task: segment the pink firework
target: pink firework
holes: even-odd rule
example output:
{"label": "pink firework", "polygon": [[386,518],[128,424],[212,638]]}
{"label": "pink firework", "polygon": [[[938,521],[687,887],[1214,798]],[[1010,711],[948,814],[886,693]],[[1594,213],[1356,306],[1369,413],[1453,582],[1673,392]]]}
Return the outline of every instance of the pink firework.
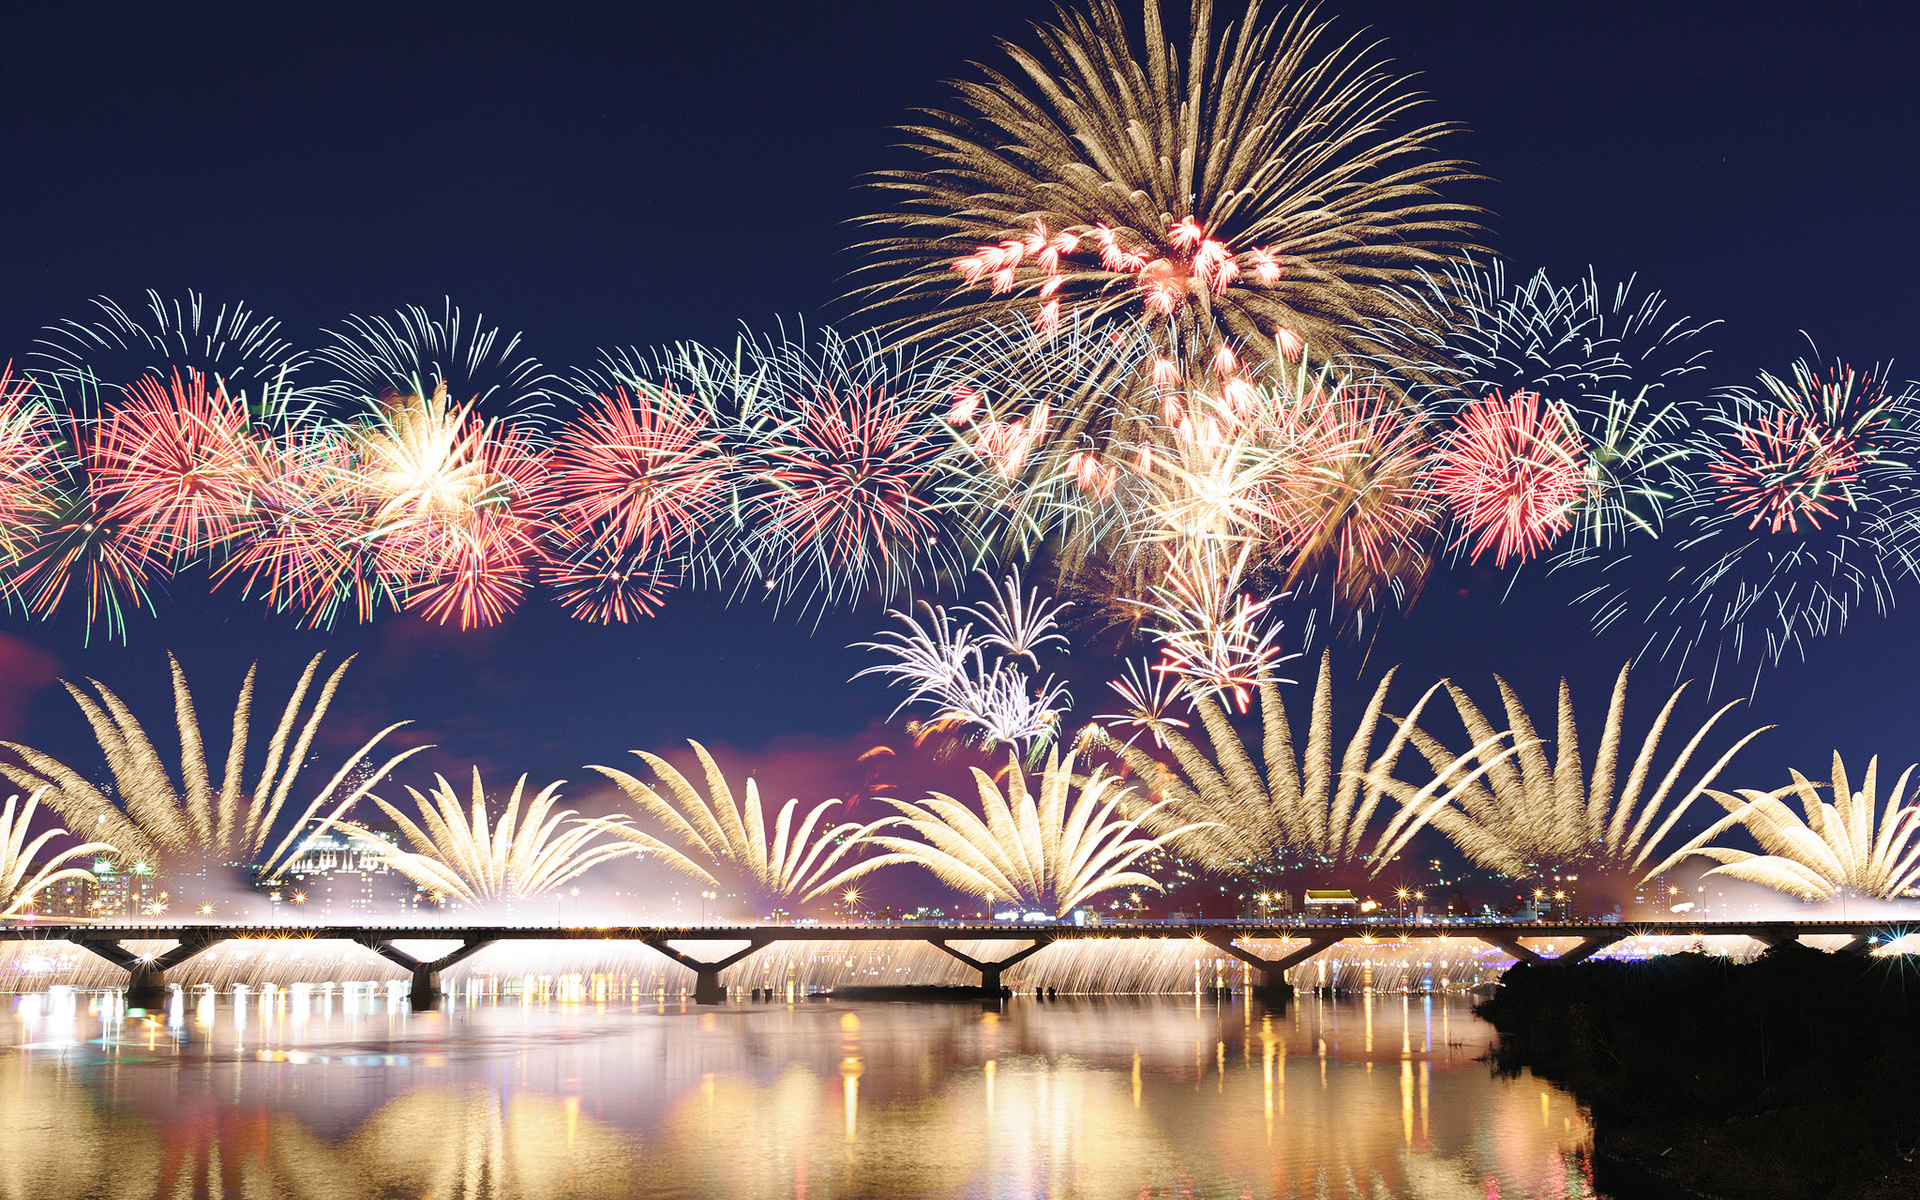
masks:
{"label": "pink firework", "polygon": [[1432,497],[1424,478],[1431,447],[1421,418],[1378,389],[1340,385],[1326,398],[1315,388],[1300,399],[1314,416],[1304,423],[1289,451],[1293,458],[1289,485],[1275,492],[1274,517],[1294,561],[1290,582],[1316,570],[1328,573],[1342,596],[1352,598],[1389,578],[1402,575],[1425,560],[1424,548],[1433,524]]}
{"label": "pink firework", "polygon": [[861,389],[840,397],[826,391],[796,405],[797,415],[763,452],[765,488],[758,500],[756,516],[771,536],[775,553],[800,551],[831,570],[859,577],[896,570],[896,555],[912,556],[936,531],[933,501],[926,495],[938,446],[915,423],[912,410],[889,401],[881,391]]}
{"label": "pink firework", "polygon": [[1545,551],[1555,537],[1570,527],[1573,510],[1588,497],[1587,459],[1578,433],[1535,393],[1517,391],[1505,399],[1497,391],[1465,408],[1441,444],[1432,484],[1464,529],[1460,540],[1473,537],[1472,562],[1492,547],[1498,567],[1511,557],[1523,562]]}
{"label": "pink firework", "polygon": [[1820,518],[1832,519],[1834,503],[1852,505],[1851,485],[1858,482],[1863,460],[1855,439],[1813,416],[1783,408],[1739,430],[1737,444],[1726,457],[1708,467],[1710,476],[1722,491],[1722,503],[1736,516],[1750,515],[1749,530],[1766,521],[1772,534],[1784,527],[1797,534],[1800,520],[1818,530]]}
{"label": "pink firework", "polygon": [[571,528],[594,527],[619,550],[631,547],[643,557],[695,541],[725,507],[731,464],[706,416],[691,399],[643,384],[632,397],[621,387],[592,405],[558,438],[551,453],[551,469],[542,503],[553,510],[555,522]]}
{"label": "pink firework", "polygon": [[441,624],[457,621],[461,630],[497,624],[516,608],[532,584],[532,568],[538,556],[540,527],[536,520],[502,509],[481,512],[457,529],[445,532],[428,551],[434,556],[407,587],[405,606]]}
{"label": "pink firework", "polygon": [[1069,284],[1086,284],[1095,292],[1104,292],[1117,276],[1128,276],[1144,310],[1158,317],[1171,318],[1203,292],[1222,297],[1234,284],[1270,288],[1281,282],[1283,267],[1279,249],[1270,245],[1239,254],[1192,215],[1170,223],[1160,243],[1102,224],[1053,232],[1040,220],[1023,236],[985,245],[953,261],[950,268],[960,275],[963,287],[986,287],[994,295],[1026,290],[1036,298],[1035,328],[1043,333],[1057,329],[1060,317],[1058,294]]}
{"label": "pink firework", "polygon": [[296,613],[303,627],[329,627],[341,612],[351,612],[360,623],[371,621],[379,604],[396,600],[388,581],[377,571],[370,496],[357,485],[345,440],[328,432],[298,432],[263,440],[256,447],[257,468],[251,512],[232,551],[213,575],[215,587],[237,580],[243,595],[265,599],[275,610]]}
{"label": "pink firework", "polygon": [[86,455],[94,489],[104,505],[104,519],[123,528],[123,536],[152,554],[181,556],[230,541],[249,501],[253,464],[250,424],[244,401],[229,396],[223,385],[196,371],[175,371],[169,381],[146,375],[126,390],[125,400],[108,410],[90,437]]}

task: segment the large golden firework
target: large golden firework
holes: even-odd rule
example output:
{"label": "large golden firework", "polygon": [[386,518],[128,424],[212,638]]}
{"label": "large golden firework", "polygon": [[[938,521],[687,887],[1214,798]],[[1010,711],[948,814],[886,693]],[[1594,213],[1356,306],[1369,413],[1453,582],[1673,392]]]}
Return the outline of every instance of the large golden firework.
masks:
{"label": "large golden firework", "polygon": [[[1331,669],[1330,654],[1323,654],[1304,747],[1297,752],[1278,684],[1269,669],[1258,681],[1263,738],[1257,765],[1218,696],[1190,689],[1185,693],[1206,731],[1206,746],[1178,731],[1186,725],[1133,692],[1131,709],[1121,720],[1150,732],[1173,755],[1172,767],[1133,742],[1121,743],[1100,726],[1089,726],[1082,739],[1120,756],[1164,806],[1151,824],[1156,830],[1184,823],[1193,827],[1176,842],[1180,849],[1213,867],[1253,865],[1276,867],[1306,861],[1322,867],[1370,864],[1372,874],[1382,869],[1429,819],[1489,767],[1467,765],[1420,789],[1390,782],[1417,718],[1435,689],[1428,689],[1377,757],[1372,754],[1394,670],[1381,679],[1334,772]],[[1368,849],[1362,844],[1384,798],[1391,793],[1401,805]],[[1514,752],[1492,753],[1504,737],[1489,731],[1474,747],[1496,764]]]}
{"label": "large golden firework", "polygon": [[919,803],[890,800],[915,838],[874,833],[870,842],[890,852],[860,864],[866,871],[899,862],[924,866],[952,888],[997,903],[1012,903],[1063,914],[1099,893],[1127,887],[1162,888],[1154,878],[1130,868],[1142,857],[1195,828],[1179,824],[1153,835],[1145,831],[1160,806],[1150,804],[1136,817],[1122,811],[1134,798],[1131,787],[1097,769],[1081,779],[1074,776],[1074,754],[1063,760],[1050,750],[1034,795],[1016,756],[1009,755],[1005,792],[985,772],[973,767],[982,816],[952,797],[937,792]]}
{"label": "large golden firework", "polygon": [[[1450,838],[1472,861],[1516,878],[1569,868],[1596,873],[1630,873],[1642,879],[1663,873],[1720,831],[1719,825],[1660,858],[1657,849],[1740,749],[1769,726],[1750,731],[1727,750],[1676,799],[1674,794],[1692,756],[1714,726],[1735,704],[1723,706],[1698,728],[1648,796],[1658,745],[1686,684],[1673,691],[1633,758],[1624,785],[1618,782],[1629,668],[1623,666],[1615,685],[1590,777],[1585,779],[1570,689],[1563,679],[1559,691],[1555,755],[1551,761],[1528,712],[1504,679],[1495,676],[1517,752],[1513,761],[1489,764],[1484,779],[1458,788],[1455,803],[1433,813],[1430,824]],[[1441,779],[1460,774],[1474,755],[1455,755],[1426,731],[1415,728],[1411,738]],[[1494,726],[1461,688],[1446,684],[1469,737],[1479,744],[1494,735]],[[1395,795],[1413,790],[1406,783],[1383,781]]]}
{"label": "large golden firework", "polygon": [[704,798],[685,776],[659,755],[635,751],[661,779],[666,796],[628,772],[602,766],[590,766],[613,781],[630,800],[664,829],[666,841],[624,824],[609,825],[609,831],[646,851],[658,854],[667,866],[717,886],[726,883],[744,886],[760,900],[776,904],[808,901],[865,873],[871,867],[859,862],[836,873],[834,869],[877,826],[847,822],[823,828],[822,820],[839,799],[825,800],[813,806],[794,824],[800,801],[790,798],[775,817],[771,839],[756,779],[748,778],[743,803],[737,801],[721,770],[704,745],[689,741],[703,768],[710,799]]}
{"label": "large golden firework", "polygon": [[[1737,796],[1713,793],[1730,815],[1708,832],[1715,835],[1735,823],[1744,825],[1766,853],[1703,845],[1692,851],[1721,863],[1707,874],[1723,874],[1810,899],[1831,899],[1846,893],[1877,899],[1896,899],[1920,882],[1920,807],[1914,807],[1906,786],[1915,768],[1910,766],[1896,781],[1882,809],[1877,802],[1877,757],[1870,759],[1860,791],[1853,791],[1840,755],[1836,752],[1832,761],[1831,804],[1820,800],[1819,785],[1792,770],[1792,785],[1769,792],[1742,789]],[[1802,813],[1795,813],[1783,800],[1789,793],[1800,801]]]}
{"label": "large golden firework", "polygon": [[144,728],[115,692],[93,680],[94,694],[70,682],[64,685],[88,720],[114,779],[111,796],[65,763],[28,746],[2,741],[25,765],[0,764],[0,772],[17,785],[39,791],[55,811],[81,831],[130,856],[201,857],[212,863],[253,864],[269,876],[296,852],[301,836],[332,824],[398,764],[427,747],[415,747],[396,753],[375,769],[369,769],[369,754],[386,736],[407,722],[395,722],[372,736],[339,767],[270,852],[267,845],[351,658],[342,661],[325,680],[309,713],[301,713],[324,655],[311,659],[288,699],[268,744],[266,757],[249,787],[245,773],[256,668],[249,668],[234,708],[229,745],[220,780],[214,781],[190,690],[179,663],[169,654],[180,745],[179,785]]}
{"label": "large golden firework", "polygon": [[1471,251],[1474,210],[1439,198],[1441,188],[1474,177],[1468,163],[1436,156],[1434,144],[1459,127],[1451,123],[1410,124],[1405,118],[1423,99],[1371,57],[1357,36],[1336,42],[1311,7],[1268,21],[1254,3],[1243,22],[1216,30],[1211,0],[1193,0],[1184,47],[1169,41],[1157,0],[1144,4],[1144,42],[1134,38],[1116,0],[1092,0],[1086,12],[1061,11],[1057,24],[1036,27],[1041,52],[1003,42],[1013,67],[957,82],[959,106],[905,129],[924,167],[879,173],[874,184],[899,206],[865,220],[884,234],[866,245],[875,257],[863,296],[900,314],[899,325],[932,333],[964,332],[979,323],[1024,314],[1042,335],[1072,319],[1145,318],[1184,357],[1198,363],[1228,345],[1257,360],[1298,359],[1304,344],[1331,361],[1372,352],[1365,330],[1409,326],[1413,312],[1401,294],[1423,268],[1443,267]]}
{"label": "large golden firework", "polygon": [[523,805],[526,776],[520,776],[498,821],[490,820],[478,767],[473,769],[470,810],[444,777],[438,776],[429,797],[408,786],[425,828],[379,797],[372,797],[399,829],[414,850],[402,851],[358,828],[345,827],[378,852],[395,869],[429,891],[475,905],[523,900],[546,894],[600,864],[635,853],[635,846],[619,840],[598,840],[611,822],[574,818],[572,810],[555,810],[560,782],[547,785]]}

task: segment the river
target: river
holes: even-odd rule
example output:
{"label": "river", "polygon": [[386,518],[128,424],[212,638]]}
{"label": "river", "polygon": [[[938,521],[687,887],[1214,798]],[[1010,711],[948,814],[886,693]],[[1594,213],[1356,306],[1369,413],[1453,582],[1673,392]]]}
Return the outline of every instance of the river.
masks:
{"label": "river", "polygon": [[1569,1095],[1542,1080],[1495,1078],[1479,1060],[1491,1033],[1460,995],[1301,998],[1283,1011],[1247,1001],[1183,998],[1015,999],[992,1011],[973,1004],[734,1003],[710,1009],[674,1002],[499,1001],[412,1015],[398,994],[368,986],[304,985],[286,990],[179,993],[167,1014],[128,1019],[114,994],[63,988],[9,998],[0,1086],[0,1196],[25,1198],[510,1197],[1113,1197],[1501,1200],[1590,1197],[1587,1115]]}

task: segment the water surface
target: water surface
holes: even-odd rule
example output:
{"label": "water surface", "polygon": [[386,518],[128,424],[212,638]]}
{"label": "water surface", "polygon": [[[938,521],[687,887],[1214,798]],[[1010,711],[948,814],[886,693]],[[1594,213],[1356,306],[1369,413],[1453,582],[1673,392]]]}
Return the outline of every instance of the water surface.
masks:
{"label": "water surface", "polygon": [[1302,999],[1288,1008],[1174,998],[1014,1001],[993,1012],[971,1005],[737,1003],[712,1010],[676,1003],[504,1002],[412,1015],[386,989],[321,987],[180,996],[165,1017],[126,1020],[112,995],[62,989],[9,999],[0,1074],[0,1195],[7,1197],[794,1197],[1165,1197],[1501,1200],[1590,1197],[1587,1118],[1567,1093],[1529,1077],[1498,1079],[1479,1061],[1490,1033],[1458,995]]}

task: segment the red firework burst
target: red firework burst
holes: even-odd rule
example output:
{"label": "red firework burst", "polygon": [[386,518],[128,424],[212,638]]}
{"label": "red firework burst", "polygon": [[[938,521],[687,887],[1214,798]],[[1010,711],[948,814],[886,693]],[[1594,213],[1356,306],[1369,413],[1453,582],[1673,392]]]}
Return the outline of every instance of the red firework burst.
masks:
{"label": "red firework burst", "polygon": [[354,480],[376,506],[371,521],[377,568],[409,608],[442,623],[457,619],[462,629],[496,623],[515,608],[529,586],[547,521],[537,502],[545,488],[546,462],[523,430],[496,422],[483,422],[466,408],[450,406],[440,394],[432,405],[420,406],[418,396],[407,401],[376,435],[361,435]]}
{"label": "red firework burst", "polygon": [[558,438],[551,455],[551,470],[543,503],[554,512],[556,522],[573,529],[594,526],[612,545],[616,559],[630,547],[643,557],[694,541],[725,506],[730,461],[704,414],[690,398],[643,385],[631,397],[623,387],[604,395]]}
{"label": "red firework burst", "polygon": [[174,372],[169,382],[147,375],[126,390],[126,400],[110,409],[95,430],[86,453],[94,487],[104,507],[103,518],[121,527],[124,536],[151,554],[182,556],[229,542],[247,508],[253,480],[249,419],[244,402],[228,396],[223,385],[197,371]]}
{"label": "red firework burst", "polygon": [[913,411],[872,388],[842,397],[820,391],[813,400],[797,402],[797,417],[782,429],[764,456],[763,479],[770,485],[758,500],[759,513],[776,553],[802,552],[836,573],[858,579],[894,569],[902,552],[910,555],[937,530],[931,516],[935,504],[922,492],[932,477],[931,461],[940,450],[927,433],[915,428]]}
{"label": "red firework burst", "polygon": [[1783,408],[1738,431],[1737,444],[1726,457],[1708,467],[1710,476],[1723,492],[1722,502],[1735,516],[1750,514],[1749,530],[1766,521],[1774,534],[1784,526],[1797,534],[1800,520],[1818,530],[1820,518],[1832,518],[1834,503],[1852,505],[1851,485],[1858,481],[1863,459],[1855,439],[1813,416]]}
{"label": "red firework burst", "polygon": [[1290,417],[1282,425],[1271,424],[1272,408],[1263,411],[1259,435],[1277,446],[1286,468],[1270,491],[1270,509],[1277,540],[1293,559],[1288,584],[1314,571],[1326,571],[1343,598],[1358,596],[1380,581],[1405,573],[1413,562],[1426,563],[1422,546],[1433,522],[1431,494],[1423,478],[1430,450],[1422,421],[1380,390],[1341,385],[1328,398],[1317,387],[1290,398],[1284,406]]}
{"label": "red firework burst", "polygon": [[312,629],[331,625],[341,612],[350,610],[361,624],[371,620],[379,603],[395,601],[390,585],[376,568],[371,501],[348,468],[349,452],[342,438],[331,434],[295,435],[263,440],[257,448],[258,468],[251,514],[234,550],[214,574],[215,587],[238,579],[243,595],[264,597],[276,610],[298,612],[301,624]]}
{"label": "red firework burst", "polygon": [[1587,498],[1586,456],[1577,432],[1535,393],[1517,391],[1505,399],[1497,391],[1466,407],[1441,445],[1432,485],[1464,528],[1461,541],[1473,536],[1472,562],[1492,547],[1499,567],[1510,557],[1524,562],[1545,550],[1555,537],[1570,527],[1572,510]]}

